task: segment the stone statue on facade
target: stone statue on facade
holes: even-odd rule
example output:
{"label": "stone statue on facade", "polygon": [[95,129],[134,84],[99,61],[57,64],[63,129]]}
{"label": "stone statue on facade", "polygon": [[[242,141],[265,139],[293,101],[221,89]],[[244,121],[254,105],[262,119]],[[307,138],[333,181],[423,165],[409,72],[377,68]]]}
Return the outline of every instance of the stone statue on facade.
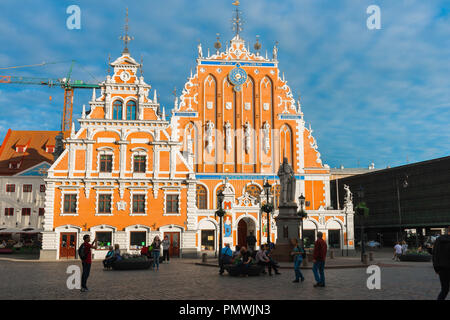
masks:
{"label": "stone statue on facade", "polygon": [[231,127],[231,125],[229,121],[227,121],[224,126],[225,128],[225,145],[227,154],[229,154],[231,152],[232,146]]}
{"label": "stone statue on facade", "polygon": [[354,211],[353,210],[353,199],[352,194],[348,185],[344,184],[345,195],[344,200],[344,207],[345,211],[350,212]]}
{"label": "stone statue on facade", "polygon": [[264,123],[263,130],[263,145],[264,151],[267,155],[269,153],[270,149],[270,125],[267,121]]}
{"label": "stone statue on facade", "polygon": [[245,152],[248,154],[250,152],[251,144],[251,126],[249,122],[247,121],[244,126],[245,145]]}
{"label": "stone statue on facade", "polygon": [[200,42],[198,45],[198,56],[199,58],[203,58],[203,55],[202,46]]}
{"label": "stone statue on facade", "polygon": [[280,167],[278,171],[278,175],[280,179],[281,190],[280,193],[280,206],[295,203],[295,196],[296,184],[294,170],[288,162],[288,158],[284,157],[283,162]]}
{"label": "stone statue on facade", "polygon": [[213,148],[213,137],[214,123],[210,121],[208,121],[206,125],[206,140],[207,144],[206,149],[208,153],[211,153]]}

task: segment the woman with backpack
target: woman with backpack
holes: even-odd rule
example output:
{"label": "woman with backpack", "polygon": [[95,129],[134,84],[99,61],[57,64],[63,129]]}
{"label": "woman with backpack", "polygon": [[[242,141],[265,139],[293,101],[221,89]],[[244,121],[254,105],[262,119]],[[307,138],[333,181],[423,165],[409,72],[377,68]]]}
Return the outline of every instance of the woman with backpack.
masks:
{"label": "woman with backpack", "polygon": [[299,279],[302,283],[304,281],[304,277],[301,271],[301,265],[303,260],[306,256],[306,253],[303,246],[303,240],[297,241],[299,240],[295,239],[295,246],[292,252],[291,253],[292,256],[294,256],[294,264],[295,278],[294,283],[299,283]]}
{"label": "woman with backpack", "polygon": [[159,268],[159,261],[160,251],[161,241],[159,237],[160,236],[155,236],[151,246],[154,249],[152,250],[153,262],[152,269],[154,269],[156,263],[157,269],[158,272]]}

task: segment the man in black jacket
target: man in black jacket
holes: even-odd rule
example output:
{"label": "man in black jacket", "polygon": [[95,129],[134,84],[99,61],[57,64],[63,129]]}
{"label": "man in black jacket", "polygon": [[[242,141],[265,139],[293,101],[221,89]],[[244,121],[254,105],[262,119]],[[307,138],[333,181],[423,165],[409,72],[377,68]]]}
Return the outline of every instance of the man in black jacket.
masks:
{"label": "man in black jacket", "polygon": [[450,282],[450,225],[447,229],[447,235],[443,235],[437,238],[434,245],[433,250],[433,266],[436,272],[439,276],[441,284],[441,291],[437,299],[440,300],[445,300],[449,292]]}

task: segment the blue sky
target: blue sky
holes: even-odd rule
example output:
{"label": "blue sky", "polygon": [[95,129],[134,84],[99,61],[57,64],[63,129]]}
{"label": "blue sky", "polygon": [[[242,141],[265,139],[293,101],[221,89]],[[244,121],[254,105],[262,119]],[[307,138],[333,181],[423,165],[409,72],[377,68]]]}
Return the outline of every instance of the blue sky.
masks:
{"label": "blue sky", "polygon": [[[373,161],[378,169],[450,155],[450,0],[420,0],[282,0],[241,0],[241,8],[245,22],[242,37],[252,45],[259,34],[263,52],[271,50],[275,42],[279,42],[279,65],[296,97],[301,94],[305,120],[311,124],[324,162],[333,167],[366,167]],[[130,32],[135,38],[129,46],[132,56],[138,61],[143,58],[145,80],[157,89],[166,111],[172,107],[174,86],[180,91],[195,64],[198,39],[205,48],[213,48],[216,33],[220,33],[223,44],[232,38],[231,21],[233,7],[230,0],[197,0],[133,1],[113,0],[80,1],[2,0],[0,7],[0,32],[2,43],[0,54],[0,68],[46,62],[60,62],[40,67],[0,70],[0,75],[13,75],[60,78],[67,74],[72,59],[78,60],[71,78],[90,81],[102,80],[106,77],[108,53],[114,61],[120,54],[124,44],[117,38],[123,34],[125,7],[129,8]],[[63,89],[27,85],[0,85],[0,140],[9,128],[20,130],[59,130],[63,101]],[[81,30],[68,30],[66,26],[66,8],[73,3],[81,7]],[[368,30],[366,9],[369,5],[378,5],[381,10],[381,30]],[[91,94],[90,90],[79,90],[75,92],[74,117],[79,117],[83,103],[87,105]]]}

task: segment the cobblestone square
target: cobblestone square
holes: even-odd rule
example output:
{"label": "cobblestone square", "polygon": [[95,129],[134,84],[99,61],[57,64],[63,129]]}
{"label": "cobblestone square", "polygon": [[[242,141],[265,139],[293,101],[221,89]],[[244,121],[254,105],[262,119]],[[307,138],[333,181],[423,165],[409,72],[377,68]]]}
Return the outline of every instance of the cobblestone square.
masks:
{"label": "cobblestone square", "polygon": [[338,299],[347,300],[382,300],[386,299],[405,300],[435,300],[440,290],[439,280],[430,263],[389,264],[387,259],[381,262],[381,290],[369,290],[366,285],[369,276],[364,268],[326,269],[326,288],[313,288],[314,280],[311,269],[302,270],[306,279],[304,283],[292,283],[295,272],[291,269],[281,269],[281,275],[277,276],[242,277],[218,276],[218,268],[195,265],[200,260],[173,259],[170,264],[162,264],[159,271],[146,270],[130,271],[105,271],[100,261],[94,261],[88,283],[91,292],[82,293],[78,290],[69,290],[65,284],[69,275],[66,273],[67,267],[74,264],[81,266],[80,261],[40,262],[28,261],[24,262],[0,261],[0,269],[5,271],[0,273],[0,299],[61,299],[65,300],[102,299],[135,299],[168,300],[189,299],[196,300],[228,300],[232,299],[252,300],[261,299],[264,292],[264,299],[289,300],[302,300],[317,299],[334,300]]}

